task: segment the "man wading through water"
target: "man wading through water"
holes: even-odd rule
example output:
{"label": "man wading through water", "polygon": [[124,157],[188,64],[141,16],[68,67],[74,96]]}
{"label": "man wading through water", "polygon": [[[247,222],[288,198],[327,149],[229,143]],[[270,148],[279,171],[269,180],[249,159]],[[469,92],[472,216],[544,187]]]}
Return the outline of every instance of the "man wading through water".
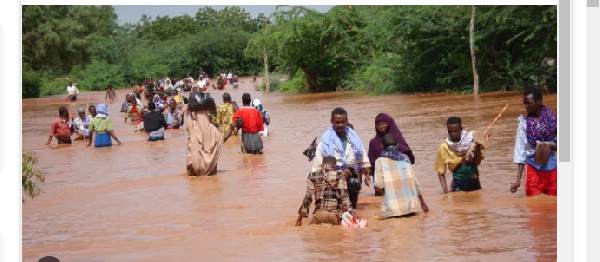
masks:
{"label": "man wading through water", "polygon": [[[445,141],[441,144],[437,152],[434,168],[437,172],[444,193],[455,191],[472,191],[481,189],[478,166],[483,158],[482,152],[483,146],[473,137],[479,137],[478,131],[474,131],[468,132],[463,130],[461,118],[457,117],[450,117],[447,121],[447,128],[448,136]],[[453,180],[450,188],[447,187],[445,175],[448,168],[453,174]]]}
{"label": "man wading through water", "polygon": [[353,209],[356,209],[358,199],[358,195],[361,187],[361,177],[364,177],[364,183],[369,186],[370,163],[367,157],[363,157],[365,153],[363,144],[357,133],[349,126],[347,112],[342,108],[337,107],[331,113],[331,124],[323,134],[321,140],[316,149],[316,155],[313,163],[312,172],[316,172],[323,162],[323,157],[332,156],[336,158],[336,164],[335,169],[343,172],[344,176],[348,177],[349,198]]}
{"label": "man wading through water", "polygon": [[262,114],[258,110],[251,106],[251,102],[252,102],[250,94],[244,92],[242,99],[243,107],[235,112],[232,118],[232,128],[236,128],[236,131],[242,128],[242,142],[245,152],[252,154],[263,154],[263,143],[258,133],[264,130]]}
{"label": "man wading through water", "polygon": [[527,117],[519,116],[517,134],[515,142],[514,155],[514,162],[518,164],[517,177],[517,181],[511,187],[511,192],[515,193],[520,186],[523,172],[526,168],[526,183],[525,188],[527,196],[534,196],[543,193],[548,195],[557,196],[557,160],[555,154],[557,147],[557,117],[552,110],[542,104],[542,94],[540,90],[526,91],[523,96],[523,103],[527,112]]}

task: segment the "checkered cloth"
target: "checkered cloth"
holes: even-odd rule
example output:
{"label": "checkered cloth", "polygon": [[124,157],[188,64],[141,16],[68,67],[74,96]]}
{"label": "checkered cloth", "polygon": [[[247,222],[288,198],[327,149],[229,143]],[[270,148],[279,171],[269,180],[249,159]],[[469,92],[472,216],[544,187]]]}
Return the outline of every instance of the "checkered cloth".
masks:
{"label": "checkered cloth", "polygon": [[309,173],[307,180],[307,188],[305,197],[301,209],[302,217],[308,217],[309,208],[314,196],[316,209],[324,209],[336,213],[337,217],[341,217],[342,211],[346,211],[350,209],[350,204],[346,182],[341,171],[319,169],[318,171]]}
{"label": "checkered cloth", "polygon": [[382,215],[384,218],[404,215],[418,211],[420,204],[418,196],[422,193],[421,187],[417,180],[413,169],[410,163],[405,161],[398,161],[383,157],[379,157],[375,163],[375,179],[374,188],[385,189],[381,207]]}

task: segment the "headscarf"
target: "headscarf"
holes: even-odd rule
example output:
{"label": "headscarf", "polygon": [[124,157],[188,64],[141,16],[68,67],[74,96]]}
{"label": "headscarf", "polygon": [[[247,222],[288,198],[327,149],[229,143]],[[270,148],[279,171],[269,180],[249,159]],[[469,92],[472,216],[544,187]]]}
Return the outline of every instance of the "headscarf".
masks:
{"label": "headscarf", "polygon": [[556,140],[557,120],[557,116],[552,112],[553,111],[542,104],[541,109],[539,125],[536,126],[535,121],[535,117],[532,115],[528,115],[526,119],[527,125],[526,131],[527,133],[527,142],[534,145],[539,141],[547,142]]}
{"label": "headscarf", "polygon": [[[388,125],[388,133],[393,133],[396,137],[398,142],[397,147],[401,152],[405,154],[410,158],[410,162],[414,165],[415,158],[411,150],[401,132],[392,117],[385,113],[381,113],[376,116],[375,121],[375,128],[378,122],[386,122]],[[368,154],[370,163],[374,163],[377,158],[381,156],[383,150],[382,141],[382,135],[375,130],[376,132],[375,136],[371,140],[369,144],[369,152]]]}
{"label": "headscarf", "polygon": [[[164,107],[164,103],[158,94],[155,94],[152,99],[153,103],[156,105],[156,109],[159,109]],[[158,101],[154,102],[155,98],[158,98]]]}
{"label": "headscarf", "polygon": [[[342,158],[342,164],[345,165],[347,164],[345,149],[342,144],[341,139],[337,136],[336,131],[333,125],[325,131],[322,137],[322,153],[323,157],[330,156],[335,157],[335,147],[341,152]],[[362,162],[363,157],[363,153],[362,149],[363,147],[362,142],[356,132],[350,127],[346,126],[345,131],[349,139],[355,154],[355,157],[358,162]]]}
{"label": "headscarf", "polygon": [[96,116],[96,117],[105,118],[109,116],[107,104],[98,104],[96,108],[97,115]]}
{"label": "headscarf", "polygon": [[396,145],[391,145],[393,146],[389,146],[382,152],[381,157],[388,158],[398,161],[404,161],[410,164],[410,160],[408,156],[399,151]]}
{"label": "headscarf", "polygon": [[257,99],[257,98],[253,100],[253,103],[252,103],[255,108],[262,113],[264,109],[263,108],[263,107],[259,99]]}

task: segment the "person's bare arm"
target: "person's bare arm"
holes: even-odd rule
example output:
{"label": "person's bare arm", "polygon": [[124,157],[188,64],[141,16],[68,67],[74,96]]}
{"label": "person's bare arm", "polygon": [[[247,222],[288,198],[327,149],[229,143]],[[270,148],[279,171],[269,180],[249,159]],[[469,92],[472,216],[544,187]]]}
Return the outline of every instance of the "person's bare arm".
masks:
{"label": "person's bare arm", "polygon": [[438,173],[439,181],[440,179],[441,186],[444,192],[444,194],[447,194],[449,192],[446,180],[445,174]]}
{"label": "person's bare arm", "polygon": [[118,145],[119,145],[123,144],[119,141],[118,137],[116,137],[113,131],[114,130],[109,130],[111,131],[107,131],[112,138],[116,140]]}
{"label": "person's bare arm", "polygon": [[51,142],[53,136],[51,135],[49,135],[48,140],[46,144],[47,145],[49,145]]}
{"label": "person's bare arm", "polygon": [[525,167],[525,165],[523,164],[518,164],[517,176],[517,180],[511,187],[510,191],[513,193],[515,193],[520,186],[520,185],[522,178],[523,171]]}
{"label": "person's bare arm", "polygon": [[90,146],[92,142],[92,139],[94,131],[92,130],[90,130],[89,135],[90,135],[89,137],[89,141],[87,145],[85,146]]}
{"label": "person's bare arm", "polygon": [[361,174],[362,177],[366,186],[369,187],[370,187],[370,178],[371,180],[370,171],[371,171],[370,168],[363,168]]}
{"label": "person's bare arm", "polygon": [[464,161],[468,163],[469,163],[473,164],[477,166],[480,165],[482,157],[481,146],[480,144],[476,144],[473,151],[474,155],[473,157],[468,156]]}
{"label": "person's bare arm", "polygon": [[426,204],[422,195],[420,195],[418,196],[421,203],[421,207],[426,214],[429,210],[428,205]]}

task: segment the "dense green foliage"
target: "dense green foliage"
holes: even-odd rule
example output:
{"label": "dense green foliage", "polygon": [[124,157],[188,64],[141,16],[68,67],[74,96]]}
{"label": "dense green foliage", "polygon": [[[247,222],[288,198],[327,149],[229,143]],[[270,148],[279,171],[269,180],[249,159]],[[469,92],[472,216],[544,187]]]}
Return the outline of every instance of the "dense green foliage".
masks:
{"label": "dense green foliage", "polygon": [[[182,77],[188,74],[196,77],[201,69],[213,77],[219,72],[232,69],[239,75],[255,75],[263,71],[263,59],[267,58],[271,69],[290,76],[288,81],[277,87],[282,92],[317,92],[341,90],[356,90],[377,93],[404,92],[450,91],[469,92],[473,87],[473,76],[469,47],[470,6],[336,6],[324,14],[299,6],[279,6],[275,12],[267,17],[262,14],[254,18],[237,6],[216,10],[210,7],[200,8],[193,17],[187,15],[175,17],[159,16],[153,19],[144,15],[137,23],[118,26],[111,6],[23,6],[23,97],[63,93],[68,81],[78,82],[80,90],[100,90],[109,84],[118,87],[125,87],[149,77]],[[520,89],[541,84],[554,91],[556,87],[557,28],[557,6],[477,6],[475,20],[475,46],[481,91]]]}

